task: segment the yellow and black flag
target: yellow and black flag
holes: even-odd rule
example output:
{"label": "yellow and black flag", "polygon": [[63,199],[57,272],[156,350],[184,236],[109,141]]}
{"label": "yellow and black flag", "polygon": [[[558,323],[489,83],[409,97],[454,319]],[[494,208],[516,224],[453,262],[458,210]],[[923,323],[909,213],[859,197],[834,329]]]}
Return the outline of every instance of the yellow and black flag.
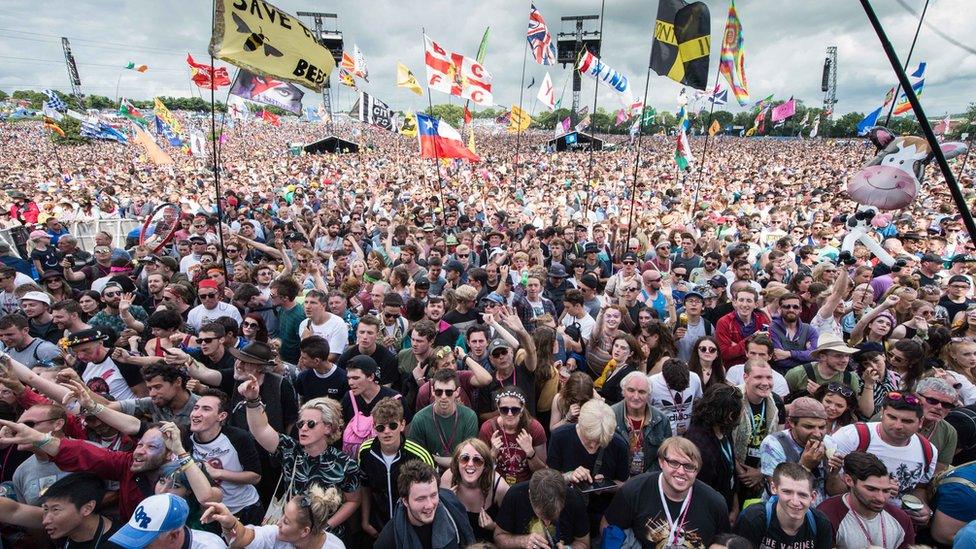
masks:
{"label": "yellow and black flag", "polygon": [[659,7],[655,23],[651,62],[651,68],[658,74],[700,90],[706,90],[709,70],[710,36],[710,16],[708,8],[702,1],[689,4],[682,0],[659,0]]}

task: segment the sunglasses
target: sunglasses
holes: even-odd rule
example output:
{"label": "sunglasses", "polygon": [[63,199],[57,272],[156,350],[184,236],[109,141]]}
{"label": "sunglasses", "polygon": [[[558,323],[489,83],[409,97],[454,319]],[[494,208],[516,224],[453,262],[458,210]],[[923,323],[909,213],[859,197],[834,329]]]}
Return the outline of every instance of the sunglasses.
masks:
{"label": "sunglasses", "polygon": [[913,394],[909,393],[904,394],[900,392],[888,392],[886,399],[889,401],[900,401],[904,402],[910,406],[919,406],[921,403],[917,396]]}
{"label": "sunglasses", "polygon": [[780,309],[787,310],[800,310],[801,306],[799,305],[791,304],[789,305],[780,305]]}
{"label": "sunglasses", "polygon": [[198,341],[202,343],[208,344],[212,342],[217,340],[219,338],[213,337],[198,337],[197,340]]}
{"label": "sunglasses", "polygon": [[467,465],[468,463],[472,463],[477,466],[481,466],[484,465],[485,461],[483,457],[479,455],[470,455],[465,453],[460,455],[458,459],[462,465]]}
{"label": "sunglasses", "polygon": [[230,253],[236,253],[240,251],[237,249],[229,248],[225,250],[227,251],[225,252]]}
{"label": "sunglasses", "polygon": [[434,396],[441,397],[445,396],[448,397],[452,397],[457,389],[433,389]]}
{"label": "sunglasses", "polygon": [[631,292],[635,292],[639,291],[640,288],[634,287],[630,287],[632,288],[626,288],[626,290],[624,291]]}
{"label": "sunglasses", "polygon": [[318,421],[314,420],[299,420],[295,425],[297,430],[301,430],[302,428],[306,427],[310,430],[315,428],[319,423]]}
{"label": "sunglasses", "polygon": [[635,261],[628,260],[621,262],[625,265],[634,265],[635,263]]}
{"label": "sunglasses", "polygon": [[829,383],[827,389],[828,393],[840,394],[843,398],[848,398],[852,397],[854,393],[852,389],[848,386],[836,383]]}
{"label": "sunglasses", "polygon": [[244,322],[243,324],[242,322],[242,327],[247,328],[258,328],[261,326],[257,323],[253,322]]}
{"label": "sunglasses", "polygon": [[374,428],[377,433],[382,433],[388,430],[392,431],[396,430],[400,426],[399,422],[390,422],[390,423],[374,425]]}
{"label": "sunglasses", "polygon": [[499,406],[498,410],[501,415],[505,415],[514,416],[521,414],[523,408],[516,406]]}
{"label": "sunglasses", "polygon": [[201,299],[209,299],[216,298],[217,294],[217,293],[213,292],[215,293],[201,293],[197,296]]}
{"label": "sunglasses", "polygon": [[108,292],[103,292],[102,295],[104,297],[113,297],[121,295],[121,291],[110,291]]}
{"label": "sunglasses", "polygon": [[925,396],[923,395],[922,397],[929,405],[934,406],[940,406],[944,409],[952,409],[956,406],[954,402],[950,402],[944,401],[931,397]]}
{"label": "sunglasses", "polygon": [[709,346],[699,346],[698,349],[701,352],[711,353],[715,353],[718,351],[717,347]]}

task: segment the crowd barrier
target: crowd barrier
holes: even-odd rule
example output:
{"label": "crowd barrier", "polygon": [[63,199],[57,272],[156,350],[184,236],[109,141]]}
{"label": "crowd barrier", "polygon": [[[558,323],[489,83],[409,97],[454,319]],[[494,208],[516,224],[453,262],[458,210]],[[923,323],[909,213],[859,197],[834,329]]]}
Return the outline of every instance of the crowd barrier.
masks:
{"label": "crowd barrier", "polygon": [[[64,224],[72,236],[78,238],[80,248],[90,252],[94,247],[94,235],[103,230],[113,237],[113,247],[125,248],[126,239],[129,232],[142,225],[139,221],[132,219],[103,219],[105,220],[79,221]],[[25,227],[17,227],[0,230],[0,241],[10,246],[12,250],[18,250],[25,259],[27,252],[26,246],[29,232]]]}

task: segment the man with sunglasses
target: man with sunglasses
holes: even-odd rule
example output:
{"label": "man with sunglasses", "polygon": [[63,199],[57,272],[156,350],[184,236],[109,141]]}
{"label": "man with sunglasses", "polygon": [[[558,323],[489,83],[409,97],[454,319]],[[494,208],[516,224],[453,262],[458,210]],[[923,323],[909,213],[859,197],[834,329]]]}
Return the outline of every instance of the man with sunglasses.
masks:
{"label": "man with sunglasses", "polygon": [[658,452],[659,473],[647,473],[630,478],[616,493],[601,522],[601,529],[605,537],[612,531],[607,527],[615,527],[621,530],[632,529],[638,543],[645,549],[661,547],[687,547],[702,549],[709,547],[714,536],[730,530],[728,511],[725,499],[711,487],[696,479],[703,462],[699,450],[690,440],[680,437],[672,437],[663,441]]}
{"label": "man with sunglasses", "polygon": [[915,391],[921,400],[923,411],[920,434],[926,437],[938,451],[938,458],[936,468],[936,474],[940,473],[952,464],[958,442],[956,429],[945,419],[949,412],[956,407],[958,399],[958,393],[951,382],[939,377],[927,377],[920,380],[915,387]]}
{"label": "man with sunglasses", "polygon": [[108,328],[119,334],[127,328],[131,329],[139,333],[143,332],[148,321],[148,315],[143,307],[133,304],[135,287],[133,283],[125,277],[118,276],[112,278],[105,286],[101,292],[103,308],[90,319],[88,323],[94,327],[103,327]]}
{"label": "man with sunglasses", "polygon": [[628,297],[627,291],[632,287],[636,287],[640,288],[640,273],[636,267],[638,259],[637,255],[632,252],[627,252],[623,256],[621,261],[622,265],[621,269],[615,274],[609,278],[606,285],[605,292],[606,296],[612,301],[616,301],[623,297]]}
{"label": "man with sunglasses", "polygon": [[780,315],[773,318],[769,326],[770,336],[774,346],[772,366],[777,372],[784,374],[794,367],[811,361],[814,350],[817,345],[818,333],[817,329],[800,319],[802,301],[799,295],[792,293],[787,293],[780,298],[779,303]]}
{"label": "man with sunglasses", "polygon": [[[888,468],[891,477],[895,484],[891,499],[893,503],[904,507],[917,527],[926,525],[931,518],[932,512],[928,504],[926,486],[935,477],[938,458],[938,451],[926,437],[920,433],[924,411],[921,398],[912,393],[890,392],[884,401],[879,422],[857,423],[843,427],[830,437],[837,446],[836,455],[845,456],[852,451],[865,451],[881,458]],[[831,474],[827,486],[829,493],[838,494],[847,490],[839,471]],[[906,496],[914,496],[915,500],[910,500],[903,505]]]}
{"label": "man with sunglasses", "polygon": [[239,325],[242,318],[236,307],[221,300],[218,284],[215,280],[205,278],[198,283],[197,295],[201,303],[190,310],[187,317],[187,324],[195,330],[200,330],[202,325],[224,316],[234,319]]}
{"label": "man with sunglasses", "polygon": [[359,450],[359,464],[362,477],[362,529],[369,535],[375,538],[383,527],[392,517],[397,504],[396,486],[400,468],[409,461],[418,460],[432,467],[436,467],[433,457],[423,446],[403,436],[405,428],[401,399],[385,398],[380,400],[373,409],[372,414],[375,436],[364,441]]}
{"label": "man with sunglasses", "polygon": [[722,263],[722,255],[716,252],[708,252],[704,257],[701,266],[693,269],[690,272],[689,280],[692,284],[699,285],[703,285],[716,276],[721,274],[720,267]]}
{"label": "man with sunglasses", "polygon": [[[59,479],[70,474],[57,466],[44,451],[27,444],[20,444],[16,449],[22,452],[29,452],[30,456],[17,467],[12,476],[12,481],[17,501],[31,505],[38,505],[47,487]],[[47,404],[39,404],[26,409],[18,419],[19,423],[37,431],[60,439],[65,437],[64,431],[67,421],[67,417],[63,408]]]}
{"label": "man with sunglasses", "polygon": [[431,381],[433,403],[417,411],[413,418],[409,429],[408,438],[423,447],[431,453],[437,465],[442,469],[449,469],[455,448],[468,438],[478,436],[478,415],[470,408],[459,403],[459,382],[457,370],[451,369],[443,369],[435,372]]}

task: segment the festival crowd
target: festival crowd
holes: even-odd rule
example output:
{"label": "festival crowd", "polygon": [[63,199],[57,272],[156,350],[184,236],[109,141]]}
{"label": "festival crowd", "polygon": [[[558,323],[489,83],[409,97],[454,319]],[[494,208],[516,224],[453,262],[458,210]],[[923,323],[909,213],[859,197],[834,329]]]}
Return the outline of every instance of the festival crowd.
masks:
{"label": "festival crowd", "polygon": [[[0,247],[0,534],[6,547],[86,549],[335,548],[548,548],[623,547],[754,548],[976,547],[976,253],[936,168],[930,168],[918,197],[908,208],[879,215],[870,233],[896,261],[885,266],[862,244],[840,250],[855,205],[844,193],[846,181],[874,151],[862,142],[718,138],[698,171],[676,172],[671,139],[647,137],[634,182],[635,151],[624,143],[610,151],[555,154],[545,149],[546,134],[530,132],[519,146],[513,136],[478,132],[479,164],[419,159],[407,139],[339,122],[340,133],[359,133],[360,153],[292,156],[284,143],[312,141],[324,126],[237,124],[222,142],[219,196],[207,165],[174,152],[175,166],[154,166],[122,144],[97,142],[50,151],[39,122],[0,125],[0,180],[8,198],[0,222],[9,233]],[[135,219],[141,227],[125,236],[72,234],[71,228],[114,219]],[[960,177],[967,202],[974,203],[971,173]]]}

